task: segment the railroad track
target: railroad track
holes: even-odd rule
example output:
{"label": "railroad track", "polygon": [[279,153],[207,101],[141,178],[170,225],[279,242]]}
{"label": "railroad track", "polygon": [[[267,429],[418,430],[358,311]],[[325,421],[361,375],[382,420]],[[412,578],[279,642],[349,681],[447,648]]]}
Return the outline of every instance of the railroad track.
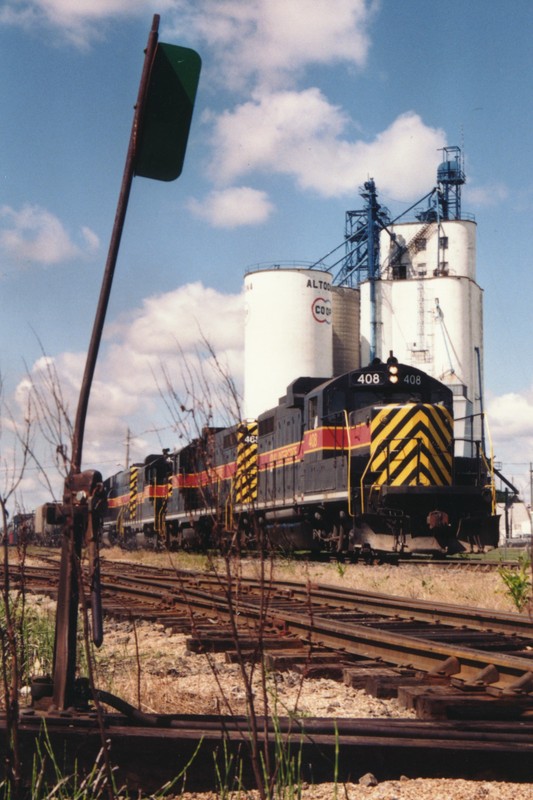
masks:
{"label": "railroad track", "polygon": [[[261,627],[296,637],[303,643],[359,659],[378,660],[387,665],[421,671],[437,677],[448,677],[453,685],[477,691],[483,687],[493,696],[517,697],[524,706],[533,698],[533,625],[530,617],[401,598],[322,585],[308,585],[286,581],[273,582],[177,570],[104,562],[102,570],[103,605],[107,614],[163,621],[168,627],[202,627],[204,647],[213,646],[213,641],[220,638],[220,620],[239,621],[240,636],[247,627],[247,640]],[[37,580],[36,588],[45,591],[42,568],[25,572],[27,581]],[[217,633],[207,634],[208,620],[216,620]],[[223,635],[234,644],[235,631]],[[56,568],[52,564],[49,579],[52,585]]]}
{"label": "railroad track", "polygon": [[[275,670],[290,667],[311,676],[325,674],[383,697],[398,696],[405,706],[414,709],[419,719],[413,720],[320,720],[281,720],[279,732],[285,742],[298,740],[305,763],[316,765],[308,780],[330,780],[334,762],[339,780],[355,779],[356,763],[384,778],[407,774],[419,776],[478,777],[482,774],[501,780],[529,780],[533,753],[533,627],[530,620],[518,614],[502,614],[318,585],[303,585],[296,582],[270,582],[104,561],[101,568],[104,613],[121,618],[143,618],[164,623],[170,629],[188,632],[191,651],[226,650],[228,659],[263,657]],[[238,751],[249,736],[248,721],[242,718],[157,716],[131,714],[129,709],[115,706],[119,713],[106,714],[106,726],[130,788],[153,792],[168,777],[168,764],[184,764],[201,739],[204,755],[193,783],[196,788],[206,788],[207,765],[223,736]],[[84,754],[96,754],[99,736],[90,715],[47,712],[47,724],[66,751],[84,741]],[[56,562],[26,569],[24,579],[30,592],[54,594],[58,570]],[[22,717],[23,740],[34,743],[40,714],[31,708]],[[138,765],[156,747],[158,768],[147,777]],[[13,569],[12,581],[21,579]]]}

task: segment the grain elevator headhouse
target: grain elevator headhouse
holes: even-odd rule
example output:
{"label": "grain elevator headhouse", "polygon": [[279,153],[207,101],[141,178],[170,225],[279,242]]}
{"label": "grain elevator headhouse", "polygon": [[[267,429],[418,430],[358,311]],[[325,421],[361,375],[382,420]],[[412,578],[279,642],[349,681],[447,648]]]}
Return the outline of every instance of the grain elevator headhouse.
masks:
{"label": "grain elevator headhouse", "polygon": [[[454,415],[456,419],[467,418],[456,438],[457,454],[470,455],[482,438],[483,352],[482,291],[476,281],[476,224],[472,215],[466,214],[461,210],[461,188],[465,181],[460,148],[446,146],[437,173],[437,186],[401,217],[391,220],[388,212],[379,205],[373,181],[370,192],[367,183],[362,194],[367,204],[363,212],[347,212],[346,244],[347,253],[341,277],[360,286],[361,364],[367,363],[376,357],[386,360],[391,351],[402,362],[419,368],[450,386],[454,395]],[[361,239],[364,243],[364,259],[354,258],[354,250],[362,247]]]}

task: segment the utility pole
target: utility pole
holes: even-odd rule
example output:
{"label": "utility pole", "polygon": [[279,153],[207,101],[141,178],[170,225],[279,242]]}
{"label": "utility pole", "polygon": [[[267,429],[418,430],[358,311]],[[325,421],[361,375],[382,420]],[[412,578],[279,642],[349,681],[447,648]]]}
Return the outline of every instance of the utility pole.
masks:
{"label": "utility pole", "polygon": [[125,465],[125,469],[128,470],[129,468],[130,448],[131,432],[128,426],[126,434],[126,444]]}

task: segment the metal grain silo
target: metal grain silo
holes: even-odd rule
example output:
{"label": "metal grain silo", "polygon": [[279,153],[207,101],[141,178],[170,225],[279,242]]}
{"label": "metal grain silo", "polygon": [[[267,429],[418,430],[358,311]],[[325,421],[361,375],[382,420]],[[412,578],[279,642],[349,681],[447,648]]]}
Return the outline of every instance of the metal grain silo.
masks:
{"label": "metal grain silo", "polygon": [[280,397],[285,395],[288,384],[299,376],[330,378],[333,373],[332,346],[333,339],[332,275],[328,272],[297,267],[291,268],[276,266],[249,271],[245,276],[245,298],[244,413],[246,418],[254,418],[263,411],[276,405]]}
{"label": "metal grain silo", "polygon": [[352,370],[357,369],[361,366],[360,353],[360,292],[358,288],[333,286],[332,291],[333,313],[333,375],[339,375]]}

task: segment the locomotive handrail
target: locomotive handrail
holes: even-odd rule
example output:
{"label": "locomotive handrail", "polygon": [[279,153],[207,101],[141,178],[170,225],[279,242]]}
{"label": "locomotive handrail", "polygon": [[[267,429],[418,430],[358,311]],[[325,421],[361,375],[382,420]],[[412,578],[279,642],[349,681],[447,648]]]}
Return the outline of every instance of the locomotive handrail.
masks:
{"label": "locomotive handrail", "polygon": [[343,411],[347,437],[347,462],[348,460],[347,469],[347,498],[348,514],[350,517],[354,517],[352,510],[351,476],[351,453],[350,430],[348,412],[346,408]]}
{"label": "locomotive handrail", "polygon": [[372,459],[369,458],[366,465],[364,470],[361,476],[360,485],[361,510],[361,514],[365,513],[364,484],[364,481],[367,473],[370,469]]}
{"label": "locomotive handrail", "polygon": [[[481,418],[482,435],[480,440],[474,438],[473,434],[469,437],[455,437],[453,442],[468,442],[473,450],[474,444],[479,451],[480,446],[483,453],[485,451],[483,431],[486,425],[489,438],[490,459],[492,464],[493,458],[493,451],[491,438],[488,423],[488,419],[484,411],[482,411],[460,417],[456,417],[454,421],[455,423],[459,422],[472,421],[477,417]],[[491,473],[493,473],[493,468],[485,462]]]}
{"label": "locomotive handrail", "polygon": [[483,414],[482,421],[485,427],[489,442],[490,459],[490,463],[488,466],[490,472],[491,478],[492,507],[492,513],[495,514],[497,509],[496,486],[495,482],[494,461],[494,456],[492,439],[488,419],[484,413]]}
{"label": "locomotive handrail", "polygon": [[491,509],[493,514],[495,514],[497,505],[496,500],[496,488],[492,466],[491,467],[492,459],[489,463],[486,458],[484,453],[482,453],[482,459],[489,473],[490,477],[490,481],[488,484],[484,484],[490,489],[491,495]]}
{"label": "locomotive handrail", "polygon": [[[491,506],[492,514],[496,514],[497,505],[494,462],[493,449],[489,426],[487,421],[486,428],[489,440],[489,445],[490,455],[488,460],[480,441],[463,437],[454,439],[454,443],[461,442],[468,442],[472,445],[476,445],[476,458],[478,465],[482,463],[485,467],[490,477],[489,487],[491,492]],[[478,482],[480,483],[481,474],[478,466]],[[463,417],[462,419],[467,419],[467,417]],[[472,417],[478,415],[471,415]]]}
{"label": "locomotive handrail", "polygon": [[233,497],[235,489],[235,478],[231,476],[230,481],[230,486],[227,498],[224,505],[225,526],[228,531],[230,523],[233,518]]}
{"label": "locomotive handrail", "polygon": [[496,489],[494,469],[494,457],[492,439],[490,431],[490,427],[484,413],[481,416],[486,430],[489,442],[489,450],[490,456],[488,462],[484,451],[482,448],[482,457],[491,479],[490,485],[491,493],[491,510],[494,515],[496,512],[497,506]]}
{"label": "locomotive handrail", "polygon": [[124,512],[121,507],[117,515],[117,530],[119,534],[119,538],[124,539],[125,534],[124,531]]}

